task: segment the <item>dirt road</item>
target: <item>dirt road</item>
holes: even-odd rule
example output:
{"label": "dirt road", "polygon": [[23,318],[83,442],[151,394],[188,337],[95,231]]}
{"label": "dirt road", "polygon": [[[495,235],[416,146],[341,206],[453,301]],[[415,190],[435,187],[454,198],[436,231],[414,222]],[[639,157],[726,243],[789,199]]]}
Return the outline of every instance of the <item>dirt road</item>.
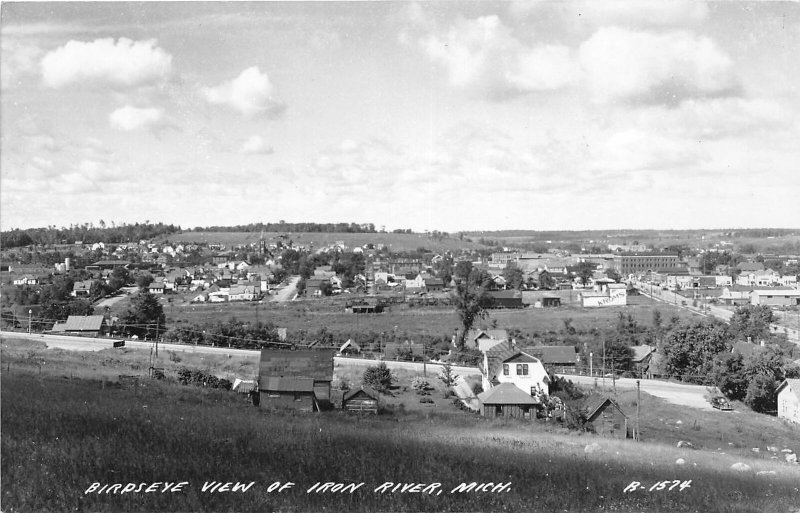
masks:
{"label": "dirt road", "polygon": [[273,302],[283,302],[288,301],[293,299],[296,293],[296,286],[300,279],[300,276],[291,276],[287,285],[279,290],[275,296],[270,300]]}

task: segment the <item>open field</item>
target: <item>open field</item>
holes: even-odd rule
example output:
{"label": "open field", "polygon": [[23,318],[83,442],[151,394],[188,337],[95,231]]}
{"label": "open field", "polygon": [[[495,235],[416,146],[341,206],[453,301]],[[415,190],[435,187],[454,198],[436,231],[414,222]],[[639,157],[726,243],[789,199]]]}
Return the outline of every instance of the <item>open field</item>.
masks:
{"label": "open field", "polygon": [[[399,336],[437,335],[450,336],[460,324],[455,309],[448,307],[410,307],[406,305],[392,305],[385,313],[353,315],[344,311],[344,299],[315,299],[275,304],[271,303],[179,304],[165,305],[168,326],[200,324],[231,319],[254,322],[271,322],[280,327],[285,327],[292,333],[302,329],[312,333],[323,327],[332,333],[341,335],[344,339],[356,332],[393,333],[395,325]],[[699,317],[696,313],[671,305],[650,300],[640,296],[633,296],[631,300],[634,304],[626,307],[584,308],[577,306],[564,306],[553,308],[496,309],[490,311],[489,316],[478,324],[487,328],[496,321],[498,328],[511,329],[515,328],[527,333],[557,331],[564,327],[564,320],[572,318],[572,326],[579,330],[601,329],[614,324],[620,312],[632,315],[641,325],[651,325],[653,310],[659,310],[666,321],[674,315],[684,318]]]}

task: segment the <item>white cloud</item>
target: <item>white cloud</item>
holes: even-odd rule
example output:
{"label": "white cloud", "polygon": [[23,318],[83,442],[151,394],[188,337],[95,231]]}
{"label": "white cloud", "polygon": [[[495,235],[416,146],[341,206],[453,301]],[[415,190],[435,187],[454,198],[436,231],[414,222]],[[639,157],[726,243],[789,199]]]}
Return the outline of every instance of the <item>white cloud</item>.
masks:
{"label": "white cloud", "polygon": [[720,49],[712,39],[680,31],[655,34],[612,27],[600,29],[580,47],[579,58],[586,75],[587,84],[595,99],[602,102],[620,99],[648,103],[660,103],[675,104],[686,98],[722,95],[730,92],[738,86],[731,58]]}
{"label": "white cloud", "polygon": [[35,46],[14,41],[4,36],[1,43],[3,68],[0,74],[0,88],[5,89],[18,85],[18,82],[25,76],[34,74],[37,70],[38,60],[42,53],[42,50]]}
{"label": "white cloud", "polygon": [[261,136],[253,135],[246,140],[242,145],[239,152],[246,154],[269,154],[273,153],[273,148],[269,146]]}
{"label": "white cloud", "polygon": [[163,109],[151,107],[149,108],[139,108],[127,105],[113,111],[109,116],[109,121],[112,128],[122,131],[130,131],[145,130],[159,126],[163,118]]}
{"label": "white cloud", "polygon": [[276,91],[267,74],[260,71],[258,67],[251,67],[244,70],[237,78],[214,87],[203,88],[202,92],[205,98],[209,103],[226,106],[235,110],[248,117],[261,116],[276,116],[282,112],[284,105],[275,98]]}
{"label": "white cloud", "polygon": [[467,20],[460,20],[444,34],[432,34],[422,38],[420,44],[431,60],[440,64],[447,70],[451,84],[496,98],[500,98],[537,91],[555,90],[569,85],[576,77],[576,68],[567,47],[560,45],[529,46],[516,39],[496,15]]}
{"label": "white cloud", "polygon": [[581,20],[597,25],[623,25],[636,27],[647,26],[660,27],[693,24],[699,23],[708,17],[709,11],[707,4],[700,0],[605,0],[601,2],[596,0],[586,0],[577,2],[566,2],[571,6],[573,11],[580,12]]}
{"label": "white cloud", "polygon": [[53,88],[59,88],[74,84],[86,84],[93,86],[132,87],[157,83],[164,80],[170,74],[172,65],[172,56],[157,45],[156,39],[138,41],[122,38],[115,42],[114,38],[104,38],[91,42],[71,41],[46,55],[41,62],[44,85]]}

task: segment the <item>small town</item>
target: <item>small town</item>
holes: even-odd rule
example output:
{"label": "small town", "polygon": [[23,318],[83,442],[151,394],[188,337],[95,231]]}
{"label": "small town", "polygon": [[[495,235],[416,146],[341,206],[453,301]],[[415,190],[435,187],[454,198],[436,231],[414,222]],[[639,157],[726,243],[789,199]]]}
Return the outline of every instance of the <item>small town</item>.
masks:
{"label": "small town", "polygon": [[330,2],[95,2],[23,0],[1,4],[0,31],[0,510],[4,512],[257,513],[617,512],[800,513],[800,103],[800,2],[676,0],[406,0]]}

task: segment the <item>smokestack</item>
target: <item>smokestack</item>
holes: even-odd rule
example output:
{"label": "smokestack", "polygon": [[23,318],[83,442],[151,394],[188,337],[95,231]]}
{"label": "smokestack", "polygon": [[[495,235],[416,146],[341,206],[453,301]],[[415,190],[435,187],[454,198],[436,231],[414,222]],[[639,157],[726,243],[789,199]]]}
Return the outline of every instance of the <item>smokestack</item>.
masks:
{"label": "smokestack", "polygon": [[70,258],[65,258],[65,262],[64,263],[66,272],[67,271],[69,271],[71,266],[71,263]]}

